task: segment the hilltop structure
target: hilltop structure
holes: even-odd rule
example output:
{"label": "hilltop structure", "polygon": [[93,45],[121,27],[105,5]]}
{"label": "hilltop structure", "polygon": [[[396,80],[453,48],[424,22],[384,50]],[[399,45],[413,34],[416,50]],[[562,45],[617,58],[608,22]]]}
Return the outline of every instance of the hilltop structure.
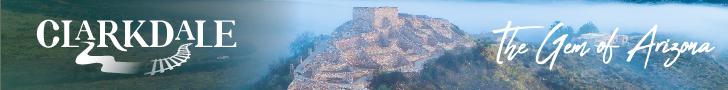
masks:
{"label": "hilltop structure", "polygon": [[417,72],[421,70],[424,63],[428,60],[438,57],[447,51],[456,50],[460,48],[469,48],[476,45],[465,33],[445,19],[433,18],[422,15],[414,15],[399,13],[397,7],[355,7],[353,10],[353,20],[349,21],[337,28],[330,39],[320,42],[316,42],[313,52],[299,65],[295,67],[293,82],[289,85],[289,89],[302,89],[306,90],[315,89],[367,89],[370,83],[370,79],[377,73],[384,72]]}

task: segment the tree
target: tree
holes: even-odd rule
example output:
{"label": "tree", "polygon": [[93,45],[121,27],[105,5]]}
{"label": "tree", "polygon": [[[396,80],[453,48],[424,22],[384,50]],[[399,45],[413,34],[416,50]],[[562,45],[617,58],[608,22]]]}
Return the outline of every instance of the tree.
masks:
{"label": "tree", "polygon": [[[547,42],[547,43],[551,43],[551,41],[565,34],[569,35],[566,39],[566,41],[570,41],[573,36],[571,35],[574,35],[574,29],[572,27],[565,25],[562,26],[554,32]],[[549,30],[553,28],[558,24],[562,22],[560,21],[556,20],[558,21],[556,21],[548,28]]]}
{"label": "tree", "polygon": [[312,48],[317,37],[311,32],[304,32],[297,36],[296,37],[292,42],[289,47],[290,50],[292,54],[296,55],[298,54],[307,53],[308,49]]}
{"label": "tree", "polygon": [[599,31],[597,27],[591,22],[587,22],[586,24],[582,25],[579,29],[578,33],[576,34],[580,35],[588,33],[598,33]]}

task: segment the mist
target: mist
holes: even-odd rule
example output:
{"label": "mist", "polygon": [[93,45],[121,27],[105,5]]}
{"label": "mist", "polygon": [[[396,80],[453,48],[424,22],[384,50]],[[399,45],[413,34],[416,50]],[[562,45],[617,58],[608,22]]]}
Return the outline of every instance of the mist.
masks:
{"label": "mist", "polygon": [[[560,2],[484,2],[462,1],[431,1],[427,2],[399,1],[394,2],[372,1],[292,1],[295,8],[291,8],[294,13],[294,16],[291,25],[295,27],[297,31],[304,31],[315,32],[321,34],[329,34],[338,26],[351,19],[352,7],[375,7],[388,6],[399,7],[400,13],[406,13],[420,15],[427,15],[433,17],[444,18],[457,25],[463,30],[472,34],[483,33],[488,33],[494,29],[503,28],[507,21],[512,21],[514,26],[548,26],[557,20],[562,21],[565,25],[570,26],[577,30],[582,25],[590,21],[596,24],[596,25],[602,33],[609,33],[616,28],[620,28],[620,33],[624,34],[629,33],[646,33],[654,25],[659,25],[658,33],[685,36],[690,38],[699,39],[694,41],[709,41],[720,46],[728,46],[728,41],[717,39],[728,38],[728,36],[720,34],[727,33],[728,23],[728,9],[724,7],[694,4],[689,5],[683,4],[664,4],[656,5],[636,4],[612,2],[586,2],[582,1]],[[527,41],[541,41],[545,35],[547,29],[540,30],[528,30],[519,32],[518,38]]]}
{"label": "mist", "polygon": [[[222,10],[195,10],[211,14],[212,16],[239,17],[240,28],[235,33],[241,47],[253,49],[248,51],[241,51],[249,54],[244,55],[246,60],[242,66],[246,67],[244,79],[248,83],[255,81],[254,77],[262,75],[268,70],[268,66],[276,64],[280,58],[291,56],[288,46],[298,34],[308,32],[330,35],[337,27],[352,19],[352,7],[379,7],[386,6],[399,7],[399,12],[447,19],[465,31],[472,34],[487,33],[494,29],[503,28],[508,21],[512,21],[514,26],[548,26],[558,19],[577,30],[582,25],[590,21],[594,23],[602,33],[609,33],[615,28],[619,27],[622,34],[631,33],[646,33],[654,25],[659,25],[658,33],[679,34],[692,38],[701,39],[696,41],[706,40],[717,45],[717,50],[728,45],[728,41],[719,39],[728,38],[728,35],[720,35],[728,31],[728,8],[705,5],[692,5],[672,4],[652,5],[634,4],[610,2],[481,2],[459,1],[393,1],[271,1],[260,1],[252,2],[238,1],[234,2],[221,1],[217,2],[206,2],[216,6],[201,6],[211,8],[227,8]],[[530,30],[519,32],[518,38],[527,41],[541,41],[545,36],[546,28],[542,30]],[[190,2],[182,4],[198,4],[200,2]]]}

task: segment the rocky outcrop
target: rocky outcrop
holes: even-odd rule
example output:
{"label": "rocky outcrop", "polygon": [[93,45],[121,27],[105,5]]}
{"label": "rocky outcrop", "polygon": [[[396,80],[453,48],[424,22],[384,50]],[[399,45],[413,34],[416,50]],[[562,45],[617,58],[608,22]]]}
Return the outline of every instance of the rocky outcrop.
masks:
{"label": "rocky outcrop", "polygon": [[370,78],[376,73],[383,72],[417,72],[421,70],[424,63],[433,58],[435,58],[450,50],[474,47],[475,43],[463,32],[447,20],[438,18],[434,18],[422,15],[414,15],[399,13],[396,7],[355,7],[353,10],[353,20],[349,21],[337,28],[330,39],[321,42],[317,42],[311,54],[299,65],[295,67],[293,82],[289,85],[289,89],[365,89],[368,87]]}

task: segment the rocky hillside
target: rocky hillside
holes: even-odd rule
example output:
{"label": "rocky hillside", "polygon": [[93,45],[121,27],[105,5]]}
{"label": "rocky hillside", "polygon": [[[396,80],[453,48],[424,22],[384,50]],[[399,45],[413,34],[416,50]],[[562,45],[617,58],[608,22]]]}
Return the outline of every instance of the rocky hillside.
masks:
{"label": "rocky hillside", "polygon": [[424,63],[442,55],[447,51],[455,50],[474,47],[475,43],[462,31],[445,19],[435,18],[422,15],[414,15],[399,13],[397,7],[355,7],[353,10],[353,20],[349,21],[338,27],[328,40],[324,40],[315,43],[313,49],[305,59],[299,65],[295,67],[293,82],[289,85],[288,89],[363,89],[369,87],[370,80],[375,75],[379,73],[398,72],[417,72],[421,70]]}

